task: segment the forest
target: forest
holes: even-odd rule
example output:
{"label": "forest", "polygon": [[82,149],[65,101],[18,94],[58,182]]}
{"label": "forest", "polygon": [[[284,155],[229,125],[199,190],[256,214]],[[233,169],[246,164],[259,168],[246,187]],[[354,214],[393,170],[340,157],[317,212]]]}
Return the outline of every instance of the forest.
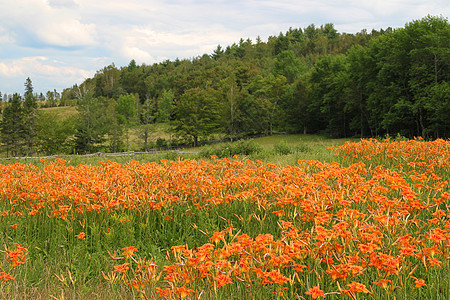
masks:
{"label": "forest", "polygon": [[[24,94],[0,95],[0,136],[2,156],[21,156],[72,153],[77,154],[110,151],[148,150],[153,147],[188,145],[196,146],[211,139],[235,140],[256,135],[269,135],[277,132],[326,134],[331,137],[372,137],[389,136],[421,137],[425,139],[450,138],[450,26],[446,17],[427,16],[419,20],[414,20],[397,29],[363,30],[355,34],[339,33],[331,23],[319,27],[312,24],[305,28],[290,28],[277,36],[270,36],[267,41],[245,39],[228,46],[218,45],[213,53],[191,58],[175,59],[149,65],[139,65],[132,59],[127,66],[117,67],[113,64],[106,66],[84,82],[65,89],[61,94],[50,91],[45,95],[35,93],[31,79],[26,78]],[[64,118],[57,118],[44,108],[69,106],[76,107],[76,113]],[[164,124],[170,133],[170,141],[163,138],[155,139],[151,133],[155,124]],[[140,140],[138,149],[130,148],[131,135]]]}

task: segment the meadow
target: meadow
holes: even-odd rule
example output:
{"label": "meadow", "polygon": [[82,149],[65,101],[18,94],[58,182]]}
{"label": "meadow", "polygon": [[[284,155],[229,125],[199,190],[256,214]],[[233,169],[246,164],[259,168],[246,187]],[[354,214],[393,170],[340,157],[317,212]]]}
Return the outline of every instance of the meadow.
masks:
{"label": "meadow", "polygon": [[241,155],[233,153],[236,144],[222,144],[192,150],[193,154],[177,157],[176,153],[161,154],[153,157],[118,158],[114,161],[101,161],[101,157],[18,162],[0,165],[0,299],[310,299],[450,299],[450,216],[449,209],[450,140],[374,140],[348,141],[328,140],[315,136],[299,141],[300,136],[268,137],[240,144],[241,149],[253,149],[251,154]]}

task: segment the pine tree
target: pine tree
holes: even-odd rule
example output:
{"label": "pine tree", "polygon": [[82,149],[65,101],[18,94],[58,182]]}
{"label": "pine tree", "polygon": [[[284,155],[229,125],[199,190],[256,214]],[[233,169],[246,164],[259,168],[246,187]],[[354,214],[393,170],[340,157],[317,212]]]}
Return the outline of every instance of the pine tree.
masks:
{"label": "pine tree", "polygon": [[27,78],[25,85],[26,88],[25,93],[25,100],[23,106],[23,122],[24,138],[26,147],[26,151],[28,155],[32,156],[34,152],[34,148],[36,133],[37,115],[36,117],[38,107],[36,98],[33,94],[33,87],[30,78]]}
{"label": "pine tree", "polygon": [[28,77],[26,80],[25,85],[24,83],[25,88],[25,92],[24,96],[25,98],[29,95],[33,95],[33,87],[31,79]]}
{"label": "pine tree", "polygon": [[12,97],[11,101],[7,104],[3,111],[3,115],[2,119],[0,123],[0,129],[1,135],[0,137],[6,152],[6,155],[18,156],[23,154],[24,142],[23,110],[21,98],[19,94],[15,93]]}

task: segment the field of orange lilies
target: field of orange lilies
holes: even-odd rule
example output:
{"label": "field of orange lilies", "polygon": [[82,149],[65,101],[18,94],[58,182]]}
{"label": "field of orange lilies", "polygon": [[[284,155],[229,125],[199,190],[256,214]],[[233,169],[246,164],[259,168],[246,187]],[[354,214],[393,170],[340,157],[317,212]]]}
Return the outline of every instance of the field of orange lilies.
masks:
{"label": "field of orange lilies", "polygon": [[42,165],[19,164],[0,165],[0,241],[4,247],[0,254],[0,280],[4,296],[18,290],[17,281],[46,286],[42,279],[54,282],[49,291],[51,297],[65,291],[75,298],[83,293],[80,286],[104,284],[117,299],[126,296],[148,299],[409,299],[450,299],[450,188],[450,142],[442,140],[428,142],[417,139],[408,141],[370,140],[345,144],[335,149],[337,162],[301,161],[291,166],[280,166],[240,157],[228,159],[162,161],[158,163],[142,163],[134,161],[124,164],[105,162],[94,166],[88,165],[68,166],[64,160],[42,161]]}

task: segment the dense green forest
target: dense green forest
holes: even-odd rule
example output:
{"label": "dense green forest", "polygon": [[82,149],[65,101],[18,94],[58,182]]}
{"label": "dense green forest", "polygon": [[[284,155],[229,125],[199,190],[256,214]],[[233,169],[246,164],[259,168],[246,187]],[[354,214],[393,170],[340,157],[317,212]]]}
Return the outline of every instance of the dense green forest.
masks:
{"label": "dense green forest", "polygon": [[[106,66],[81,84],[66,89],[59,95],[56,91],[38,95],[34,93],[31,78],[25,82],[25,94],[3,95],[0,135],[4,155],[20,155],[70,153],[89,153],[100,151],[146,150],[155,146],[196,144],[214,138],[233,140],[252,135],[269,135],[275,132],[324,133],[332,137],[371,137],[397,134],[408,137],[421,136],[428,139],[450,137],[450,27],[447,18],[428,16],[422,19],[409,22],[403,28],[365,31],[354,34],[339,33],[332,24],[294,29],[269,37],[267,41],[246,39],[225,47],[219,45],[212,53],[189,59],[169,60],[151,65],[137,65],[133,59],[126,67]],[[38,107],[75,106],[78,113],[65,118],[56,118]],[[149,137],[154,123],[167,124],[172,137],[170,141],[160,138],[156,142]],[[140,139],[139,149],[130,149],[130,138],[132,134]]]}

